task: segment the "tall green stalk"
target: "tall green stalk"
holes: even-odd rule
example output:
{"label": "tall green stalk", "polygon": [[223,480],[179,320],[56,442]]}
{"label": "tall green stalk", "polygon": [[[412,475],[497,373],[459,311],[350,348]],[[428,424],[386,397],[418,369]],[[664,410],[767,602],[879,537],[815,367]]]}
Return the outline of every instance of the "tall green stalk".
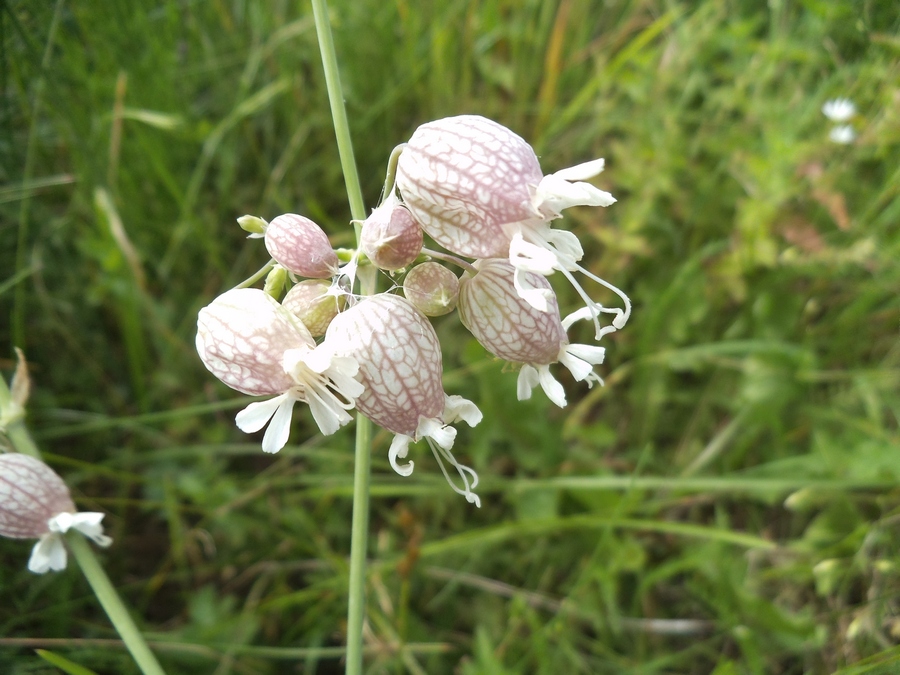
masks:
{"label": "tall green stalk", "polygon": [[[363,671],[363,625],[365,617],[366,591],[365,587],[367,546],[369,521],[369,488],[371,469],[371,422],[357,412],[353,504],[348,600],[346,675],[360,675]],[[339,153],[347,191],[358,244],[360,232],[360,223],[365,217],[365,206],[357,172],[339,75],[338,64],[331,31],[326,0],[311,0]],[[372,294],[374,290],[374,277],[362,275],[362,295]]]}

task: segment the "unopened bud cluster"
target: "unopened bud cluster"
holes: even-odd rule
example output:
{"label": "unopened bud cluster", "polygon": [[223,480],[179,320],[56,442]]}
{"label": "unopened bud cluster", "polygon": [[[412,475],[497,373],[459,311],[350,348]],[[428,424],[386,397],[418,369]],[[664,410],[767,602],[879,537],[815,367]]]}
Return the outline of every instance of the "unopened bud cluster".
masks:
{"label": "unopened bud cluster", "polygon": [[[454,458],[455,421],[476,425],[483,415],[472,402],[443,391],[441,346],[429,319],[458,310],[462,323],[490,353],[519,366],[518,399],[528,399],[538,384],[556,405],[566,406],[565,390],[549,371],[557,362],[569,369],[576,381],[603,383],[592,368],[603,361],[604,347],[570,343],[566,332],[576,319],[593,321],[596,340],[626,324],[631,306],[626,294],[578,265],[584,253],[575,235],[549,226],[570,205],[610,206],[616,199],[585,181],[603,170],[602,158],[545,176],[530,145],[507,128],[484,118],[470,115],[442,119],[419,127],[402,150],[396,169],[396,183],[382,204],[362,223],[359,248],[343,266],[323,230],[308,217],[284,213],[270,222],[250,215],[238,219],[251,238],[262,238],[275,264],[263,289],[241,288],[226,292],[200,311],[196,347],[207,368],[227,385],[246,394],[272,396],[268,400],[251,403],[235,419],[243,432],[259,431],[268,424],[262,450],[275,453],[288,442],[292,407],[299,401],[308,404],[321,432],[329,435],[350,421],[354,409],[395,435],[388,456],[396,472],[409,476],[415,463],[406,460],[409,444],[426,439],[452,487],[477,506],[477,474]],[[402,279],[402,289],[364,297],[353,293],[357,269],[366,263]],[[558,271],[575,287],[586,306],[563,319],[555,294],[546,277]],[[608,308],[591,299],[572,274],[577,271],[619,295],[624,308]],[[424,250],[425,233],[448,253]],[[461,277],[437,260],[454,262],[466,271]],[[446,463],[457,471],[462,487],[449,477]],[[603,315],[612,315],[609,325],[600,325]]]}

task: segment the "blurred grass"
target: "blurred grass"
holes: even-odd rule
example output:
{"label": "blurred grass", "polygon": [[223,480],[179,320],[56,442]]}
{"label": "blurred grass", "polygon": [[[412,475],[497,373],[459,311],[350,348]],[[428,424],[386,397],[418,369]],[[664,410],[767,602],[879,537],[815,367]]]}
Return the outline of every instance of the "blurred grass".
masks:
{"label": "blurred grass", "polygon": [[[632,294],[636,312],[626,329],[610,337],[604,388],[568,387],[569,407],[558,411],[543,398],[517,403],[514,379],[461,332],[454,318],[435,321],[446,346],[447,389],[474,399],[486,414],[482,425],[461,435],[458,455],[473,463],[485,482],[483,508],[476,512],[449,490],[426,456],[406,481],[393,476],[386,461],[387,435],[376,436],[369,609],[370,672],[487,673],[888,673],[900,668],[900,430],[900,21],[892,2],[661,0],[383,3],[334,1],[333,23],[364,192],[374,207],[390,150],[423,121],[462,112],[482,113],[509,126],[535,144],[547,172],[603,155],[608,163],[599,183],[620,200],[607,210],[574,210],[565,221],[585,243],[587,266]],[[338,246],[353,241],[310,11],[304,2],[61,3],[53,36],[54,4],[7,0],[0,7],[2,96],[0,146],[0,366],[10,373],[13,344],[25,348],[36,380],[29,421],[52,463],[67,477],[80,507],[105,510],[116,543],[103,557],[152,637],[173,645],[160,653],[172,672],[340,672],[350,514],[351,435],[318,438],[306,412],[298,415],[290,447],[266,458],[232,424],[239,400],[206,373],[192,349],[196,311],[218,293],[253,273],[267,256],[234,225],[237,215],[300,212],[320,221]],[[36,578],[24,570],[28,546],[0,540],[0,660],[10,673],[54,672],[30,650],[42,646],[100,673],[134,673],[125,654],[89,640],[115,637],[76,571]],[[820,105],[837,96],[850,96],[859,107],[854,145],[832,145]],[[575,306],[574,294],[559,286],[563,306]]]}

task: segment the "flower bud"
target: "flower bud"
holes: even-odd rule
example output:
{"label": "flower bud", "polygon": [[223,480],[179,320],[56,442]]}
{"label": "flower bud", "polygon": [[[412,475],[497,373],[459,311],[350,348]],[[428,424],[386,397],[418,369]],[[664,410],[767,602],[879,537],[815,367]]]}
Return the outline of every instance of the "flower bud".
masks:
{"label": "flower bud", "polygon": [[274,219],[268,226],[265,232],[265,245],[272,258],[291,272],[304,277],[315,278],[330,278],[338,272],[339,261],[324,231],[310,219],[294,214],[284,214]]}
{"label": "flower bud", "polygon": [[363,222],[360,237],[360,248],[376,267],[390,271],[401,269],[415,261],[423,246],[423,231],[408,209],[392,195]]}
{"label": "flower bud", "polygon": [[282,306],[299,318],[301,322],[305,325],[313,337],[318,337],[324,335],[328,326],[344,303],[344,297],[333,295],[328,292],[331,286],[327,281],[310,279],[302,281],[291,288],[285,296],[282,302]]}
{"label": "flower bud", "polygon": [[404,295],[417,309],[427,316],[441,316],[454,310],[457,304],[459,291],[459,281],[455,274],[444,266],[434,262],[425,262],[412,268],[406,276],[403,283]]}
{"label": "flower bud", "polygon": [[249,215],[245,215],[238,218],[237,221],[240,227],[245,231],[249,233],[249,238],[262,238],[264,235],[268,225],[265,220],[256,216]]}
{"label": "flower bud", "polygon": [[93,512],[77,513],[66,484],[52,469],[39,459],[16,453],[0,453],[0,535],[12,538],[38,538],[27,567],[31,571],[37,573],[65,569],[68,556],[60,535],[71,529],[76,529],[102,547],[109,546],[113,541],[104,534],[101,522],[105,514]]}

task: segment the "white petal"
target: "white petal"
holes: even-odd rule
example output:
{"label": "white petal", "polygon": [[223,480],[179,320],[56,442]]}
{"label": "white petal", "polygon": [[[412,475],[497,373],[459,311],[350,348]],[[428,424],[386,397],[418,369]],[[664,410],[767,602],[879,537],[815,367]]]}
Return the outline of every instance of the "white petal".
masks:
{"label": "white petal", "polygon": [[396,460],[406,458],[408,451],[408,447],[412,439],[408,436],[400,434],[396,434],[389,449],[389,461],[395,472],[402,476],[408,476],[412,474],[415,463],[411,461],[404,465],[400,466]]}
{"label": "white petal", "polygon": [[604,170],[605,161],[602,157],[598,159],[582,163],[572,167],[555,172],[553,175],[567,181],[582,181],[594,177]]}
{"label": "white petal", "polygon": [[825,103],[822,108],[823,114],[831,120],[835,122],[845,122],[851,118],[856,112],[856,108],[852,101],[846,98],[840,98],[838,99],[830,100]]}
{"label": "white petal", "polygon": [[445,426],[440,420],[433,418],[423,418],[420,419],[416,432],[417,438],[430,438],[441,447],[448,450],[453,447],[458,430],[451,426]]}
{"label": "white petal", "polygon": [[559,254],[557,257],[562,264],[570,259],[574,263],[583,258],[584,252],[579,240],[575,234],[566,230],[562,230],[548,229],[545,235],[546,239],[555,247]]}
{"label": "white petal", "polygon": [[278,452],[286,444],[289,437],[293,406],[296,401],[293,397],[285,397],[278,406],[264,435],[262,443],[262,450],[267,453],[273,454]]}
{"label": "white petal", "polygon": [[237,414],[235,419],[237,427],[242,431],[246,433],[253,433],[262,429],[275,413],[278,408],[281,404],[288,396],[287,394],[282,394],[269,400],[251,403]]}
{"label": "white petal", "polygon": [[580,344],[570,344],[565,347],[565,351],[570,354],[591,364],[599,364],[603,363],[605,356],[605,348],[597,346]]}
{"label": "white petal", "polygon": [[532,389],[540,383],[540,378],[537,370],[532,366],[527,364],[522,366],[517,379],[517,398],[519,401],[531,399]]}
{"label": "white petal", "polygon": [[105,514],[97,512],[80,512],[74,514],[71,528],[76,529],[102,547],[107,547],[112,544],[112,539],[104,534],[101,522]]}
{"label": "white petal", "polygon": [[546,248],[526,241],[519,232],[510,237],[509,254],[510,263],[516,268],[537,273],[546,276],[552,274],[558,263],[557,257],[554,252]]}
{"label": "white petal", "polygon": [[549,369],[549,365],[543,365],[538,370],[541,386],[548,397],[553,403],[560,407],[566,407],[565,391],[561,384],[556,380],[552,376]]}
{"label": "white petal", "polygon": [[311,390],[307,392],[309,406],[315,421],[323,435],[330,435],[334,433],[342,426],[350,422],[352,418],[343,408],[331,392],[326,392],[324,396],[320,396],[318,391]]}
{"label": "white petal", "polygon": [[40,538],[33,548],[28,564],[28,568],[32,573],[42,574],[51,570],[58,571],[66,568],[67,558],[67,553],[60,534],[56,533],[47,533]]}
{"label": "white petal", "polygon": [[535,309],[545,313],[550,311],[550,302],[555,295],[551,289],[535,287],[527,277],[527,275],[523,270],[516,268],[514,275],[514,286],[517,292],[518,296]]}
{"label": "white petal", "polygon": [[453,423],[461,419],[466,422],[469,426],[474,427],[483,420],[483,414],[474,403],[460,396],[456,395],[448,396],[445,393],[445,406],[442,417],[443,421],[447,424]]}
{"label": "white petal", "polygon": [[536,207],[541,208],[545,211],[548,209],[558,215],[565,209],[576,205],[595,206],[609,206],[617,200],[609,193],[601,190],[588,183],[581,182],[571,183],[552,173],[542,179],[536,190],[535,197]]}
{"label": "white petal", "polygon": [[562,326],[567,331],[575,321],[592,319],[599,313],[590,306],[585,306],[568,315],[562,319]]}
{"label": "white petal", "polygon": [[593,371],[591,364],[566,352],[564,348],[561,352],[558,361],[563,365],[572,373],[574,379],[579,382],[588,378]]}
{"label": "white petal", "polygon": [[852,126],[848,125],[841,125],[832,128],[829,134],[829,139],[833,142],[840,144],[848,144],[853,142],[856,137],[856,133]]}

